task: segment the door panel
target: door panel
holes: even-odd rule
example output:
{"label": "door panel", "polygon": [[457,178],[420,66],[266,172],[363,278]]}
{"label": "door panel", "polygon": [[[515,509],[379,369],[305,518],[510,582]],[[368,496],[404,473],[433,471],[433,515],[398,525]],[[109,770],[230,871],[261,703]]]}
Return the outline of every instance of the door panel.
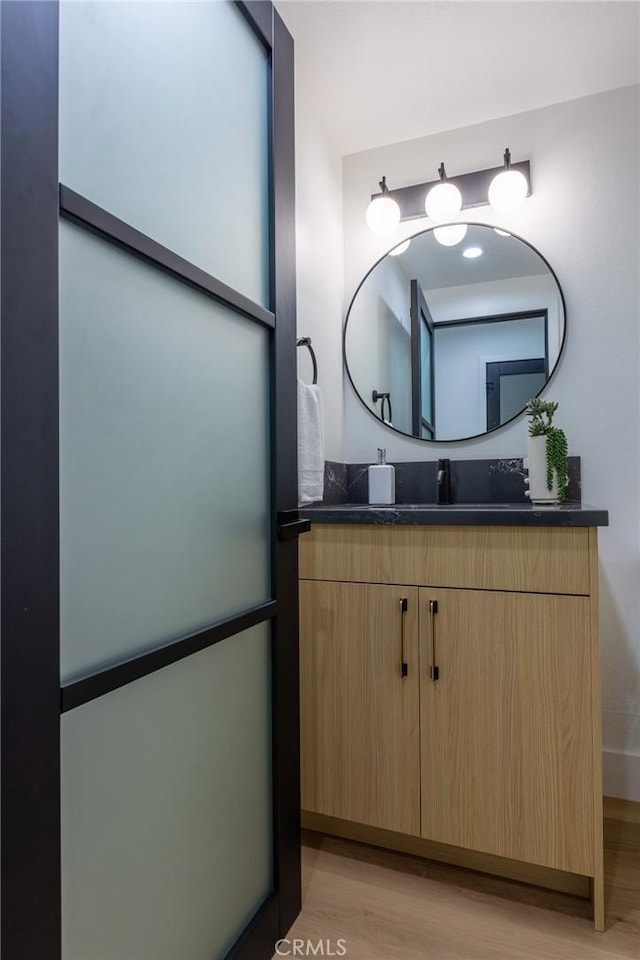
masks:
{"label": "door panel", "polygon": [[536,397],[543,387],[548,376],[548,361],[546,357],[517,360],[511,360],[486,363],[487,430],[495,429],[521,412],[532,397]]}
{"label": "door panel", "polygon": [[207,960],[228,950],[272,888],[271,716],[270,625],[262,624],[65,714],[62,721],[62,814],[63,960]]}
{"label": "door panel", "polygon": [[[302,809],[418,836],[420,825],[417,610],[418,588],[301,580],[301,677]],[[407,676],[402,675],[402,619]],[[407,599],[407,610],[403,615],[400,600]]]}
{"label": "door panel", "polygon": [[61,658],[63,680],[72,679],[193,632],[270,598],[270,516],[269,331],[81,228],[61,220],[60,233]]}
{"label": "door panel", "polygon": [[[590,718],[589,599],[582,597],[421,588],[420,592],[422,799],[422,834],[423,838],[593,876],[592,853],[584,847],[583,838],[590,833],[592,818],[592,759]],[[435,657],[440,679],[430,680],[432,628],[435,632]],[[430,614],[429,601],[437,601],[437,614]]]}
{"label": "door panel", "polygon": [[[275,542],[276,514],[296,506],[293,43],[272,4],[67,4],[62,13],[63,40],[59,50],[59,5],[53,0],[0,4],[2,77],[0,212],[5,243],[1,257],[2,382],[2,693],[2,950],[13,960],[60,960],[63,917],[65,954],[114,960],[164,956],[267,960],[300,908],[297,542]],[[61,685],[59,601],[62,592],[65,641],[74,640]],[[64,849],[64,910],[61,906],[61,841]],[[62,371],[59,366],[59,312],[62,316]]]}
{"label": "door panel", "polygon": [[78,2],[61,2],[60,41],[60,180],[64,184],[260,304],[269,305],[268,53],[233,2]]}
{"label": "door panel", "polygon": [[410,284],[411,343],[412,357],[412,413],[413,435],[420,438],[433,439],[436,433],[435,408],[435,358],[434,323],[422,289],[418,281],[413,279]]}

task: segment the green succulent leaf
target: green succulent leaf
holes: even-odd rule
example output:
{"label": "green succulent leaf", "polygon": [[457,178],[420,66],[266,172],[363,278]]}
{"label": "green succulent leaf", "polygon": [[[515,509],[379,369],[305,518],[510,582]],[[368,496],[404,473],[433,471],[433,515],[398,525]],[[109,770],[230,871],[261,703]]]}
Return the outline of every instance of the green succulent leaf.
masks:
{"label": "green succulent leaf", "polygon": [[559,497],[561,502],[565,500],[568,483],[568,445],[565,433],[562,429],[552,425],[553,417],[558,407],[558,402],[546,401],[539,398],[532,398],[526,406],[525,411],[530,420],[528,430],[530,436],[545,436],[547,440],[546,444],[547,466],[546,478],[548,491],[552,490],[555,472],[558,481]]}
{"label": "green succulent leaf", "polygon": [[548,491],[551,491],[555,473],[558,482],[559,498],[561,502],[565,500],[568,483],[568,445],[565,433],[562,429],[553,426],[547,433],[546,447],[547,465],[546,478]]}
{"label": "green succulent leaf", "polygon": [[529,432],[530,436],[535,436],[548,435],[552,427],[553,416],[558,407],[558,402],[546,401],[536,398],[532,398],[528,403],[525,409],[526,414],[530,417]]}

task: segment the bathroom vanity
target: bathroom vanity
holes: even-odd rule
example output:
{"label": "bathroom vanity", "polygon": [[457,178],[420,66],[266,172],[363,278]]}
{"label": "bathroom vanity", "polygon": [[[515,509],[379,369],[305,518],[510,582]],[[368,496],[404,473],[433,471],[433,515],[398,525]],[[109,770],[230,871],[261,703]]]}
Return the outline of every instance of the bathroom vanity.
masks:
{"label": "bathroom vanity", "polygon": [[312,530],[300,542],[302,799],[304,824],[310,828],[591,897],[596,930],[604,925],[600,690],[599,665],[597,525],[607,525],[607,512],[574,505],[540,509],[527,505],[373,507],[348,505],[310,508],[300,514],[312,520]]}

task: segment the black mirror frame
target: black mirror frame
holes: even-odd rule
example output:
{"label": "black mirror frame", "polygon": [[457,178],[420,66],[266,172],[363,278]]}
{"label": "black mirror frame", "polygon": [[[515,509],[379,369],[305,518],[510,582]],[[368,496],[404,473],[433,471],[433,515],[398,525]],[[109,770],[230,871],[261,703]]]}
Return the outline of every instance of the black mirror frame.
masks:
{"label": "black mirror frame", "polygon": [[[460,438],[444,440],[422,438],[402,431],[385,422],[372,411],[360,394],[354,382],[347,359],[346,346],[347,327],[352,309],[360,290],[370,275],[394,248],[407,240],[411,240],[437,229],[437,225],[419,231],[400,240],[386,251],[370,268],[359,283],[351,299],[343,324],[342,343],[343,363],[351,386],[358,400],[366,410],[382,427],[410,440],[428,444],[451,445],[485,437],[506,427],[524,414],[525,408],[503,423],[484,432]],[[539,256],[548,269],[556,283],[561,300],[564,318],[564,327],[557,358],[542,388],[536,396],[541,395],[555,375],[564,352],[567,340],[567,313],[565,297],[557,275],[548,261],[533,244],[509,230],[504,231],[523,243]],[[458,224],[465,223],[469,226],[478,226],[496,229],[495,224],[466,221],[454,221]]]}

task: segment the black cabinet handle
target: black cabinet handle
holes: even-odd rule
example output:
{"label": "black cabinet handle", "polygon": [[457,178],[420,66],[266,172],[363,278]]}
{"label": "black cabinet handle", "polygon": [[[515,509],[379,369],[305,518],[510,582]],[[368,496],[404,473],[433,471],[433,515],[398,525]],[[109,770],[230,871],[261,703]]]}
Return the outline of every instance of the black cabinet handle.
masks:
{"label": "black cabinet handle", "polygon": [[438,611],[438,600],[429,600],[429,607],[430,641],[431,654],[430,679],[435,682],[439,679],[439,668],[436,664],[436,648],[435,625],[435,616]]}
{"label": "black cabinet handle", "polygon": [[311,521],[307,519],[300,519],[297,510],[290,511],[282,511],[278,514],[277,527],[277,540],[284,541],[296,538],[302,534],[311,530]]}
{"label": "black cabinet handle", "polygon": [[407,598],[400,598],[401,622],[401,668],[400,672],[402,679],[408,676],[408,664],[405,658],[405,617],[408,607],[408,602]]}

